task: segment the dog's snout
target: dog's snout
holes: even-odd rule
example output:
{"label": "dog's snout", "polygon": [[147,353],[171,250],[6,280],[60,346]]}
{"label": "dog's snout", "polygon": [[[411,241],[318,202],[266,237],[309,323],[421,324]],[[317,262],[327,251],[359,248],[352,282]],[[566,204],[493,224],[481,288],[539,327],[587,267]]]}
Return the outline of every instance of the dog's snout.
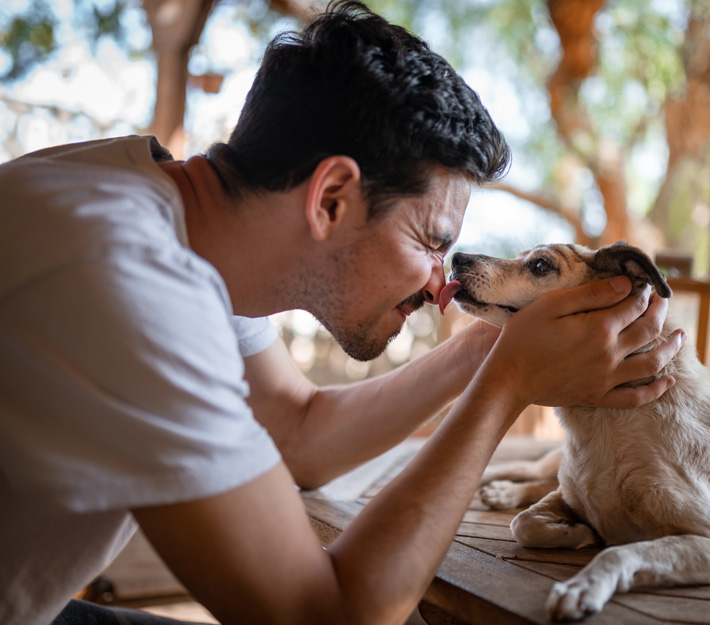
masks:
{"label": "dog's snout", "polygon": [[473,255],[460,252],[458,252],[453,255],[452,260],[452,270],[462,269],[471,265],[475,256]]}

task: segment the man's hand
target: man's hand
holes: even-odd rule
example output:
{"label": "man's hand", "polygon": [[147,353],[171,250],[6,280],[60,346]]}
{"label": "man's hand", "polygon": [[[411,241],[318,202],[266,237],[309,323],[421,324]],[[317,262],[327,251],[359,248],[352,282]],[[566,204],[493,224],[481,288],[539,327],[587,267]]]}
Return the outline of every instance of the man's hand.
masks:
{"label": "man's hand", "polygon": [[644,404],[658,398],[676,382],[671,376],[661,376],[650,384],[632,388],[619,386],[656,375],[667,365],[681,347],[686,335],[679,329],[652,350],[639,354],[635,352],[660,336],[668,307],[667,300],[651,295],[650,286],[640,295],[630,295],[630,281],[623,276],[591,283],[575,288],[547,293],[508,319],[492,353],[490,365],[497,367],[500,374],[509,378],[510,390],[520,398],[521,402],[555,406],[582,405],[628,408]]}

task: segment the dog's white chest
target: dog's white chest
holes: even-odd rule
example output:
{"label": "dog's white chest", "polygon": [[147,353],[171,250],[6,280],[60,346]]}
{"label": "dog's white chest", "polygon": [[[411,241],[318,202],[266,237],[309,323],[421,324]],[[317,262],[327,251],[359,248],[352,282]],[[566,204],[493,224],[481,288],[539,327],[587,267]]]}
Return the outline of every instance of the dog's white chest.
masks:
{"label": "dog's white chest", "polygon": [[560,483],[565,499],[572,508],[597,531],[607,544],[618,544],[648,539],[669,533],[669,520],[663,508],[672,504],[666,496],[659,499],[658,485],[673,483],[675,472],[673,454],[669,452],[669,440],[663,437],[664,428],[659,427],[652,412],[641,416],[636,412],[632,417],[621,411],[607,411],[574,408],[560,411],[560,416],[567,432],[565,454],[559,473]]}

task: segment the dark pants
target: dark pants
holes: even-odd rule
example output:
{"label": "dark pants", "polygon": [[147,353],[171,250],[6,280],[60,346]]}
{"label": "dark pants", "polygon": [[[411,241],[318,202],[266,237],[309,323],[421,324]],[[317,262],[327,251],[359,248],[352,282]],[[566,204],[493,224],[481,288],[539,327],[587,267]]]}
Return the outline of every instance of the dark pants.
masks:
{"label": "dark pants", "polygon": [[61,613],[54,620],[50,625],[185,625],[185,621],[180,621],[147,613],[142,611],[124,608],[102,606],[87,601],[71,600]]}

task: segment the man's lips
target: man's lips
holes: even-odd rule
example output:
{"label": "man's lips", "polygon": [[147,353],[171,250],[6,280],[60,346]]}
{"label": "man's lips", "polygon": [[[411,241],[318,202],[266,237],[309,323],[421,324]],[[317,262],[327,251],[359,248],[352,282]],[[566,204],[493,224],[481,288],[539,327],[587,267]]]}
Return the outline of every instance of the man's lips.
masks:
{"label": "man's lips", "polygon": [[407,317],[422,307],[425,303],[425,299],[421,293],[415,293],[399,303],[399,304],[396,308]]}
{"label": "man's lips", "polygon": [[460,282],[456,280],[452,280],[445,285],[439,295],[439,306],[440,312],[443,316],[445,309],[451,301],[456,293],[462,290],[463,288]]}
{"label": "man's lips", "polygon": [[401,305],[398,305],[396,308],[406,317],[407,317],[414,311],[409,310],[405,308]]}

